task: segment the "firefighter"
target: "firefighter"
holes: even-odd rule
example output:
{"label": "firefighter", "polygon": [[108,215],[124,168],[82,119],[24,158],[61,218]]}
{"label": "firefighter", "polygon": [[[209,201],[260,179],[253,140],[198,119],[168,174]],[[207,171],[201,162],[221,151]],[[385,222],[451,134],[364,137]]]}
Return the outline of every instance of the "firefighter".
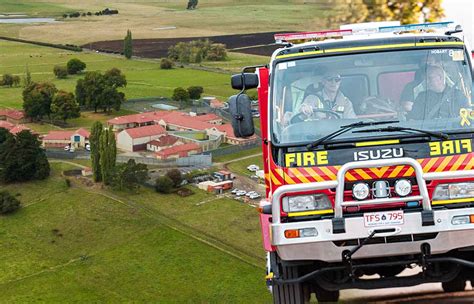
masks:
{"label": "firefighter", "polygon": [[[315,89],[313,85],[309,86],[305,94],[306,95],[300,107],[298,112],[302,113],[308,117],[316,114],[318,109],[325,110],[329,110],[339,114],[340,118],[356,118],[352,103],[340,90],[340,87],[342,79],[340,75],[334,71],[328,70],[323,73],[319,88]],[[329,116],[323,113],[322,117]],[[322,115],[318,114],[316,115],[320,116]]]}
{"label": "firefighter", "polygon": [[458,117],[461,109],[469,106],[468,100],[464,94],[453,86],[449,85],[444,69],[440,66],[432,65],[427,68],[427,91],[421,92],[416,99],[413,105],[413,109],[408,113],[407,118],[415,120],[432,119],[447,118]]}

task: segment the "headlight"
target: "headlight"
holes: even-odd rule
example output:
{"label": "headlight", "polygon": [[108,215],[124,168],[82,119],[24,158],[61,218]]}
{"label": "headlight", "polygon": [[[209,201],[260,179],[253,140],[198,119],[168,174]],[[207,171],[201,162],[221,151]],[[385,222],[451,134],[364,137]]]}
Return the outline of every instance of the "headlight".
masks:
{"label": "headlight", "polygon": [[298,212],[329,209],[333,209],[331,203],[326,195],[322,194],[313,194],[315,195],[293,196],[283,197],[283,210],[286,212]]}
{"label": "headlight", "polygon": [[358,183],[354,185],[352,190],[353,194],[353,197],[358,200],[362,200],[366,199],[369,195],[369,187],[367,183]]}
{"label": "headlight", "polygon": [[412,190],[412,186],[410,181],[406,179],[400,179],[395,182],[395,186],[394,187],[396,194],[402,197],[406,196],[410,194]]}
{"label": "headlight", "polygon": [[470,182],[462,183],[444,184],[438,185],[435,190],[433,196],[433,200],[445,200],[449,199],[468,198],[474,198],[474,183]]}

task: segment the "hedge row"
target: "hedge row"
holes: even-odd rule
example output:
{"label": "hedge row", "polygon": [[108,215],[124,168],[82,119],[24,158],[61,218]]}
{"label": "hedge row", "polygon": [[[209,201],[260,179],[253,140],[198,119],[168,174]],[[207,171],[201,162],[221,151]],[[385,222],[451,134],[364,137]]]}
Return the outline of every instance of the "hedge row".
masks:
{"label": "hedge row", "polygon": [[64,44],[56,44],[43,42],[27,40],[23,39],[15,38],[10,37],[0,36],[0,39],[10,41],[26,43],[43,46],[50,47],[67,50],[78,52],[79,52],[83,51],[81,47],[76,45],[68,44],[62,45]]}

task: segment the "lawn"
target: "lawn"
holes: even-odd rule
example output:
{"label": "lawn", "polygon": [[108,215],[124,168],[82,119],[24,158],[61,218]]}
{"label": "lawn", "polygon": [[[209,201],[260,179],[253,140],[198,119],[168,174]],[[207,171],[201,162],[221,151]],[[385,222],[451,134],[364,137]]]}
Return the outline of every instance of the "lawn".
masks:
{"label": "lawn", "polygon": [[60,16],[64,13],[75,11],[84,12],[92,12],[109,7],[118,9],[120,14],[112,16],[96,16],[64,19],[60,18],[60,22],[48,24],[28,24],[9,26],[10,32],[6,31],[0,24],[0,33],[21,38],[58,43],[64,43],[83,44],[94,41],[123,39],[128,28],[132,30],[133,38],[156,38],[189,37],[243,33],[251,33],[273,31],[307,31],[323,29],[326,18],[332,10],[328,0],[315,2],[311,1],[293,0],[288,1],[280,0],[274,1],[270,0],[256,1],[244,0],[240,1],[228,0],[200,1],[196,10],[185,10],[187,1],[154,1],[150,0],[138,1],[124,1],[88,0],[78,1],[56,0],[42,0],[40,5],[37,1],[27,0],[21,0],[17,2],[10,1],[0,4],[0,12],[21,12],[36,16]]}
{"label": "lawn", "polygon": [[213,157],[213,162],[219,162],[219,163],[231,161],[235,159],[252,155],[262,153],[262,149],[261,147],[257,147],[252,149],[244,150],[239,152],[226,155],[218,156]]}
{"label": "lawn", "polygon": [[[189,199],[178,201],[174,196],[162,196],[147,190],[143,199],[139,201],[140,195],[127,195],[120,193],[103,191],[98,188],[86,188],[73,178],[73,187],[68,188],[59,173],[72,165],[54,164],[52,177],[47,180],[6,186],[1,187],[17,195],[24,205],[17,213],[1,217],[0,226],[2,258],[0,262],[0,290],[3,302],[149,302],[172,303],[180,302],[233,303],[269,303],[270,298],[264,287],[263,270],[230,255],[200,239],[211,239],[217,229],[233,223],[224,234],[231,244],[236,239],[248,238],[257,242],[256,235],[246,232],[249,214],[243,209],[248,207],[234,203],[231,207],[226,201],[216,201],[196,207],[196,201],[206,197],[206,193],[199,193]],[[189,226],[201,227],[192,233],[174,229],[162,212],[178,220],[185,220]],[[112,194],[122,199],[116,200],[106,196]],[[210,217],[221,224],[209,224]],[[193,218],[192,211],[197,213]]]}
{"label": "lawn", "polygon": [[[1,54],[0,59],[1,74],[8,73],[23,76],[27,67],[31,74],[33,81],[52,81],[59,89],[74,92],[76,83],[83,75],[70,76],[66,79],[59,80],[54,77],[53,71],[54,65],[65,65],[70,58],[78,58],[87,64],[87,71],[104,71],[114,67],[119,68],[126,76],[128,84],[123,91],[129,99],[135,98],[158,96],[170,97],[176,87],[180,86],[185,88],[196,85],[203,86],[205,95],[210,95],[225,99],[234,93],[229,83],[230,76],[226,74],[185,68],[177,68],[170,70],[161,70],[158,61],[146,60],[127,60],[123,57],[85,52],[79,53],[13,42],[0,41]],[[2,87],[0,91],[0,107],[22,108],[22,87],[14,88],[8,88]]]}
{"label": "lawn", "polygon": [[235,162],[229,163],[228,166],[229,170],[240,175],[248,175],[246,176],[254,175],[255,173],[248,170],[247,169],[248,166],[252,164],[258,165],[260,169],[263,170],[263,160],[262,156],[257,156],[245,159]]}

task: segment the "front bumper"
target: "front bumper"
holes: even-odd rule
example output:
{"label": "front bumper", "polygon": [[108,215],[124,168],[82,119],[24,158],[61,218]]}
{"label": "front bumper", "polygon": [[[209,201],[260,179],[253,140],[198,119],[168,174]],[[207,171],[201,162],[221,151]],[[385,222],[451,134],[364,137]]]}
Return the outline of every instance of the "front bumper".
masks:
{"label": "front bumper", "polygon": [[[354,246],[335,245],[339,241],[366,239],[374,230],[383,229],[390,232],[381,233],[377,231],[376,238],[385,238],[383,243],[363,246],[352,258],[384,257],[418,253],[421,243],[430,243],[433,254],[444,253],[451,250],[464,247],[474,246],[474,224],[452,225],[451,221],[453,216],[474,214],[474,208],[469,208],[446,210],[432,210],[427,188],[426,181],[433,180],[452,180],[469,177],[474,177],[474,170],[425,173],[420,165],[416,160],[408,158],[353,162],[347,163],[340,168],[337,175],[338,180],[303,184],[287,185],[280,187],[272,194],[272,222],[271,227],[272,243],[283,260],[319,260],[329,262],[337,262],[342,260],[342,252]],[[404,225],[364,228],[364,217],[343,217],[343,207],[360,205],[364,204],[381,205],[402,200],[401,198],[376,199],[364,201],[344,201],[344,190],[345,174],[352,169],[381,167],[399,165],[410,165],[414,170],[420,195],[402,198],[406,201],[421,201],[423,208],[423,212],[415,212],[405,213]],[[299,192],[319,190],[336,189],[334,212],[334,218],[330,220],[307,221],[287,223],[281,223],[281,201],[284,196]],[[318,233],[316,237],[292,238],[286,238],[284,234],[286,229],[316,228]],[[435,234],[431,239],[421,239],[417,236],[425,234]],[[396,242],[392,242],[396,236],[411,236],[410,240],[401,238]]]}
{"label": "front bumper", "polygon": [[[342,262],[342,252],[355,246],[337,246],[338,241],[361,239],[368,237],[374,229],[381,229],[394,228],[395,232],[377,234],[377,238],[383,238],[387,243],[373,244],[368,244],[355,253],[353,259],[413,254],[419,253],[421,243],[430,243],[432,254],[438,254],[462,247],[474,246],[474,224],[451,225],[452,216],[474,214],[474,208],[461,209],[434,211],[435,226],[422,226],[421,218],[419,213],[406,213],[404,224],[399,226],[365,227],[363,217],[351,218],[346,218],[346,233],[332,234],[332,220],[325,220],[272,224],[272,243],[276,246],[279,256],[284,260],[318,260],[328,262]],[[288,239],[284,237],[284,230],[291,229],[312,228],[316,228],[319,234],[315,237],[298,238]],[[390,238],[397,236],[411,236],[415,236],[415,241],[389,242]],[[425,239],[416,241],[416,236],[431,234],[437,235],[432,239]]]}

